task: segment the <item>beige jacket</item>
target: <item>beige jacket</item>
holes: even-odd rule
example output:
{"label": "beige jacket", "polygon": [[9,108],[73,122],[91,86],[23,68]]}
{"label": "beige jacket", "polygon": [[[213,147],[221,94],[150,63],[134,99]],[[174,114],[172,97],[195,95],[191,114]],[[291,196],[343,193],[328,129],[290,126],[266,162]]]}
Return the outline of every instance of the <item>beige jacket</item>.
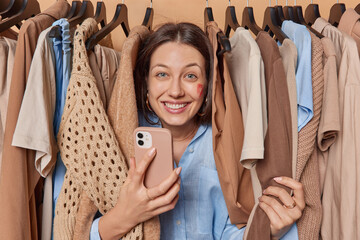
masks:
{"label": "beige jacket", "polygon": [[360,239],[360,204],[360,195],[358,194],[360,190],[360,168],[358,167],[360,146],[360,133],[359,129],[360,123],[360,114],[359,110],[360,94],[360,63],[358,51],[356,43],[348,34],[342,33],[323,19],[318,17],[313,26],[315,29],[332,40],[335,47],[339,69],[338,76],[339,102],[341,130],[337,139],[330,148],[328,162],[325,177],[322,204],[323,202],[323,219],[321,233],[323,239]]}

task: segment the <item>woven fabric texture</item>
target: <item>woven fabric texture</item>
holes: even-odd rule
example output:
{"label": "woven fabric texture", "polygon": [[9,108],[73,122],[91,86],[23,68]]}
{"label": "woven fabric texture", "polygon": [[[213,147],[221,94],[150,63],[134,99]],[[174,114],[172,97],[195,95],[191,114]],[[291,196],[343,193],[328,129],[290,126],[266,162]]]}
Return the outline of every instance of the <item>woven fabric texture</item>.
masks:
{"label": "woven fabric texture", "polygon": [[[90,18],[85,20],[81,26],[77,28],[74,38],[73,68],[67,94],[66,102],[58,136],[58,140],[61,156],[67,169],[55,211],[54,232],[54,239],[89,239],[90,230],[92,219],[98,209],[103,215],[116,205],[120,188],[126,179],[128,170],[125,158],[120,149],[113,130],[111,126],[100,98],[100,94],[96,86],[95,79],[92,74],[88,60],[85,45],[86,39],[98,30],[95,19]],[[142,240],[142,223],[125,235],[122,239]]]}
{"label": "woven fabric texture", "polygon": [[298,134],[298,147],[296,173],[296,180],[300,181],[303,184],[305,196],[305,201],[306,205],[302,217],[297,221],[299,237],[300,240],[314,239],[318,239],[320,229],[322,212],[320,194],[320,189],[319,166],[315,156],[311,156],[316,154],[315,148],[316,146],[316,138],[319,125],[323,99],[324,83],[323,64],[322,59],[324,50],[320,39],[310,32],[312,43],[312,68],[313,104],[314,116],[306,126],[304,126]]}

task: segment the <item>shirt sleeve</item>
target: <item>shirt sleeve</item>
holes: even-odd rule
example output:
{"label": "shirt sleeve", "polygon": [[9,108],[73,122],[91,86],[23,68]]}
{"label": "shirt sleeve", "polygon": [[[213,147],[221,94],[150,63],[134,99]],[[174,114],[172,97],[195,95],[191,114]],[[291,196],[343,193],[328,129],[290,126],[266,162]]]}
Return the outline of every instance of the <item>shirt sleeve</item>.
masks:
{"label": "shirt sleeve", "polygon": [[91,228],[90,235],[90,240],[101,240],[99,233],[99,229],[98,227],[99,225],[99,221],[101,217],[97,218],[93,221]]}
{"label": "shirt sleeve", "polygon": [[[233,223],[232,225],[229,218],[228,218],[224,231],[222,235],[221,239],[226,240],[244,239],[243,238],[243,237],[246,227],[239,229]],[[297,240],[299,239],[298,234],[298,232],[296,223],[294,223],[290,229],[281,239],[282,240]]]}

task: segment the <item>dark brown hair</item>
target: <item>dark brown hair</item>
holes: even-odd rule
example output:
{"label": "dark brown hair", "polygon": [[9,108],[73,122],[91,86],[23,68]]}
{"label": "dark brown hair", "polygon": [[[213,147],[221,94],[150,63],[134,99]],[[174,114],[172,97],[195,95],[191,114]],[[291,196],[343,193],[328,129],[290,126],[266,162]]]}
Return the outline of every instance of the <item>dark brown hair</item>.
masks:
{"label": "dark brown hair", "polygon": [[150,111],[146,105],[147,91],[147,81],[149,71],[151,56],[158,47],[167,42],[177,42],[182,44],[186,44],[196,49],[201,53],[205,60],[205,66],[207,85],[207,89],[203,104],[200,109],[198,114],[195,117],[195,121],[200,124],[210,123],[211,121],[212,73],[213,61],[213,51],[209,40],[203,31],[197,26],[191,23],[180,23],[176,24],[172,23],[166,23],[158,28],[155,32],[151,33],[142,43],[139,50],[134,71],[134,75],[138,109],[142,112],[146,120],[151,124],[156,124],[149,119],[149,114],[155,114]]}

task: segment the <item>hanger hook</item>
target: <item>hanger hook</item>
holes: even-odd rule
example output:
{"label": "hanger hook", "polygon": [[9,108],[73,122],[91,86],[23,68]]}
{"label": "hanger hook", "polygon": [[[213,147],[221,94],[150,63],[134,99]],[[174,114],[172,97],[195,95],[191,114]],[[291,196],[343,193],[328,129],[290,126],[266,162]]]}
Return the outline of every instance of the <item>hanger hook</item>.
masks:
{"label": "hanger hook", "polygon": [[150,8],[154,7],[153,6],[153,1],[151,0],[150,3]]}
{"label": "hanger hook", "polygon": [[294,6],[296,6],[296,0],[294,0]]}
{"label": "hanger hook", "polygon": [[122,0],[122,4],[124,4],[124,0]]}
{"label": "hanger hook", "polygon": [[249,0],[247,0],[247,7],[249,7]]}
{"label": "hanger hook", "polygon": [[206,0],[206,7],[209,7],[208,0]]}
{"label": "hanger hook", "polygon": [[229,0],[229,6],[231,6],[231,0]]}
{"label": "hanger hook", "polygon": [[269,0],[269,7],[271,7],[271,0]]}

